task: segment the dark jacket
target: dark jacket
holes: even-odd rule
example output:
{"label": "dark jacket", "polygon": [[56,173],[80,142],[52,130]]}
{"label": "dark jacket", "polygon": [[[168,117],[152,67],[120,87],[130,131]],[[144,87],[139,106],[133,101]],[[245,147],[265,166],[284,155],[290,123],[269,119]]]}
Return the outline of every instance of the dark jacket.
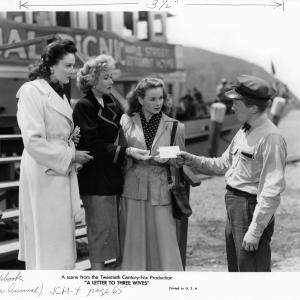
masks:
{"label": "dark jacket", "polygon": [[95,158],[82,166],[84,167],[78,173],[79,188],[81,195],[114,195],[122,192],[123,184],[123,177],[121,167],[125,159],[126,146],[119,146],[116,142],[120,132],[120,118],[122,113],[118,108],[115,102],[108,96],[103,96],[104,107],[101,106],[92,92],[88,92],[85,97],[76,104],[73,114],[74,124],[80,127],[80,131],[81,137],[77,149],[90,151],[90,154]]}

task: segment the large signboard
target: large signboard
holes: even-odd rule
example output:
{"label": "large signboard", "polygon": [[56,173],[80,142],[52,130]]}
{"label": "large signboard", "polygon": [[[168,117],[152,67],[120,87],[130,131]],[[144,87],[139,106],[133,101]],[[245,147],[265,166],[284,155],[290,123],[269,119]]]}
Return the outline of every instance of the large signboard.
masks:
{"label": "large signboard", "polygon": [[[41,36],[57,33],[66,38],[72,39],[75,43],[78,50],[88,57],[96,56],[102,53],[108,54],[114,57],[116,61],[116,65],[122,72],[139,74],[152,73],[166,73],[173,72],[181,68],[176,59],[176,47],[179,46],[163,43],[141,42],[140,41],[132,42],[124,39],[113,33],[92,30],[67,28],[61,27],[44,27],[0,20],[0,45],[13,43],[32,39]],[[24,66],[29,64],[39,59],[43,45],[39,44],[29,46],[0,51],[0,64]]]}

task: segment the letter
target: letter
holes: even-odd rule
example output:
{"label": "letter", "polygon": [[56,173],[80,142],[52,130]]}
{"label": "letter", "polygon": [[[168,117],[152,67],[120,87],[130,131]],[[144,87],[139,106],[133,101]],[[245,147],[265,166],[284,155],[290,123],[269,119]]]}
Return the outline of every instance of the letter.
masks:
{"label": "letter", "polygon": [[93,43],[92,42],[96,44],[97,42],[96,38],[93,36],[91,35],[87,37],[83,40],[82,45],[82,50],[83,54],[87,55],[88,57],[89,53],[89,43]]}
{"label": "letter", "polygon": [[114,48],[113,42],[114,40],[113,39],[109,39],[108,42],[109,46],[108,47],[109,51],[108,49],[109,52],[107,53],[112,56],[113,56],[113,46]]}
{"label": "letter", "polygon": [[88,54],[88,44],[92,42],[97,43],[97,41],[95,37],[93,36],[89,36],[87,37],[83,40],[82,47],[83,45],[82,49],[83,47],[83,53],[88,56],[89,52]]}
{"label": "letter", "polygon": [[[35,45],[30,45],[28,48],[28,55],[30,59],[38,59],[40,58],[40,54],[37,54],[36,51],[36,45],[34,44]],[[34,39],[35,37],[35,32],[33,31],[29,31],[28,34],[28,40]]]}
{"label": "letter", "polygon": [[[24,47],[18,47],[20,48],[9,49],[5,51],[4,56],[6,58],[8,58],[11,53],[17,53],[21,59],[26,59],[26,53]],[[17,30],[16,29],[12,29],[10,32],[8,42],[8,44],[16,43],[21,41],[21,39]]]}
{"label": "letter", "polygon": [[59,33],[59,36],[63,39],[68,39],[74,42],[75,42],[73,36],[72,36],[68,34],[63,33]]}
{"label": "letter", "polygon": [[115,48],[117,53],[116,54],[116,61],[123,65],[125,64],[125,62],[122,53],[123,55],[123,49],[125,45],[124,44],[122,41],[115,41],[119,43],[115,44]]}
{"label": "letter", "polygon": [[99,50],[100,54],[107,54],[111,56],[113,56],[112,49],[112,43],[110,40],[109,44],[110,42],[109,48],[106,41],[103,37],[100,37],[99,42]]}
{"label": "letter", "polygon": [[80,35],[75,35],[76,45],[76,49],[77,47],[78,52],[82,52],[82,48],[81,46],[82,40],[82,36]]}

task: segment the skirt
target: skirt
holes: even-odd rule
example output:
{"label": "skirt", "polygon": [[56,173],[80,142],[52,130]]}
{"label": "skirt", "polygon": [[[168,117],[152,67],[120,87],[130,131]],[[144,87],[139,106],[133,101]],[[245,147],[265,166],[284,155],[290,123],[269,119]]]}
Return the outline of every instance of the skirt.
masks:
{"label": "skirt", "polygon": [[167,271],[183,271],[183,268],[176,233],[176,222],[172,215],[172,209],[171,205],[152,206],[150,201],[142,201],[125,198],[120,198],[120,214],[122,254],[122,261],[121,270]]}
{"label": "skirt", "polygon": [[83,205],[84,205],[87,229],[88,242],[89,258],[92,263],[101,263],[116,258],[120,256],[119,238],[118,229],[118,217],[117,198],[115,195],[111,196],[104,196],[93,195],[89,196],[82,196]]}

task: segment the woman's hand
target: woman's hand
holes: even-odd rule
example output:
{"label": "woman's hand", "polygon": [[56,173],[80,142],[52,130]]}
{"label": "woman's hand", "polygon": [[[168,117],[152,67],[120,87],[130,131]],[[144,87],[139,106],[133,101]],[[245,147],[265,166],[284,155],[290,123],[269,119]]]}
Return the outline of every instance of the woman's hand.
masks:
{"label": "woman's hand", "polygon": [[150,153],[150,151],[137,148],[131,147],[130,147],[126,149],[126,153],[127,155],[132,157],[138,160],[147,160],[151,158]]}
{"label": "woman's hand", "polygon": [[92,159],[94,158],[88,154],[91,151],[82,151],[76,150],[75,153],[75,163],[77,163],[81,165],[82,165],[91,160]]}
{"label": "woman's hand", "polygon": [[193,155],[189,153],[184,151],[180,151],[180,155],[176,158],[176,163],[181,166],[184,165],[191,166],[192,164],[194,155]]}
{"label": "woman's hand", "polygon": [[80,134],[80,127],[76,126],[72,133],[70,137],[73,141],[75,145],[76,148],[80,140],[81,135]]}
{"label": "woman's hand", "polygon": [[160,158],[159,155],[155,155],[157,156],[153,156],[152,159],[156,162],[163,164],[167,163],[169,160],[168,158]]}

